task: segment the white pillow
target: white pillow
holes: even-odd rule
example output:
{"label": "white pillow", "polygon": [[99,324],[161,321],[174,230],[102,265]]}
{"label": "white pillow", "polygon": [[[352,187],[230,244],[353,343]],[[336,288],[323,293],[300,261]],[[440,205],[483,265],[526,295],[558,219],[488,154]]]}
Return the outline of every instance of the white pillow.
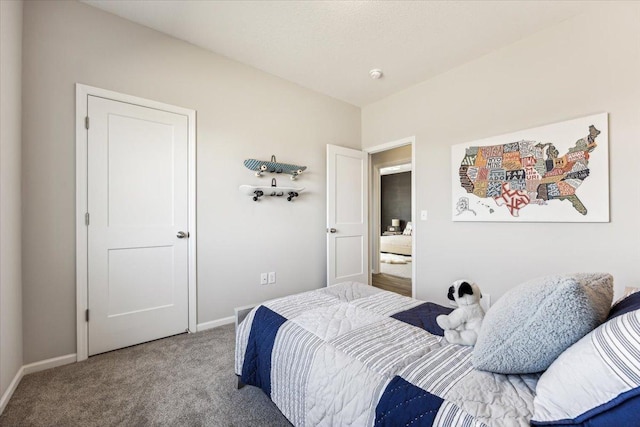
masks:
{"label": "white pillow", "polygon": [[411,236],[412,234],[412,223],[410,222],[408,222],[402,234],[405,235]]}
{"label": "white pillow", "polygon": [[530,424],[538,426],[577,425],[602,426],[626,426],[637,425],[640,417],[640,310],[635,310],[611,319],[587,335],[560,355],[540,378],[537,384],[534,402],[534,414]]}

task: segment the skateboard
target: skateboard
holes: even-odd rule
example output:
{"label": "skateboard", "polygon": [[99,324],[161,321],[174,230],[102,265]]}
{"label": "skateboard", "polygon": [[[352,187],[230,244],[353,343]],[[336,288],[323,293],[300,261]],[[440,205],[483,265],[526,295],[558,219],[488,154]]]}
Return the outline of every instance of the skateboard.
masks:
{"label": "skateboard", "polygon": [[240,191],[248,195],[251,195],[253,200],[257,201],[264,196],[275,196],[282,197],[286,195],[287,201],[291,201],[301,193],[304,189],[304,187],[292,187],[270,186],[241,185],[239,188]]}
{"label": "skateboard", "polygon": [[306,166],[302,166],[290,164],[280,163],[276,161],[275,156],[272,156],[271,161],[267,161],[252,159],[248,159],[244,161],[244,165],[251,170],[256,171],[255,175],[259,177],[265,172],[274,173],[285,173],[291,175],[291,180],[295,180],[306,168]]}

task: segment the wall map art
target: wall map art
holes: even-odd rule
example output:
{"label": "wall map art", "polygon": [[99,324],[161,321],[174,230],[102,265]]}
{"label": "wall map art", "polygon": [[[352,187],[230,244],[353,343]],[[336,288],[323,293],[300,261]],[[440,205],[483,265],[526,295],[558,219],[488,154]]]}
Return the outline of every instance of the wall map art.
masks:
{"label": "wall map art", "polygon": [[607,112],[590,116],[453,146],[452,151],[452,220],[457,221],[555,222],[609,222],[608,121]]}

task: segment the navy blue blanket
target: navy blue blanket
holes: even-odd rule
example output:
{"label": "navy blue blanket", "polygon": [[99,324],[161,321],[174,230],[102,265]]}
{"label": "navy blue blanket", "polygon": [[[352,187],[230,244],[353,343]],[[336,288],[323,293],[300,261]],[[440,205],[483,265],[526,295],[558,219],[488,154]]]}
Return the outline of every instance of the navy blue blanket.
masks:
{"label": "navy blue blanket", "polygon": [[411,309],[394,314],[391,317],[404,322],[421,328],[435,335],[444,336],[444,331],[436,322],[436,316],[444,314],[449,314],[453,309],[429,302],[427,302]]}

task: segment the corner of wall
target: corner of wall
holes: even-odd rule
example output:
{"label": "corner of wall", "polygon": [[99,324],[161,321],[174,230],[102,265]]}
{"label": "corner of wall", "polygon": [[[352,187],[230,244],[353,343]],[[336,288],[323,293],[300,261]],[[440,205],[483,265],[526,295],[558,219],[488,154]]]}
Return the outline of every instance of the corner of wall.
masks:
{"label": "corner of wall", "polygon": [[0,86],[2,94],[0,101],[0,120],[2,124],[0,131],[0,298],[0,414],[3,410],[22,377],[23,351],[22,295],[21,220],[21,197],[22,103],[22,38],[23,4],[21,0],[12,2],[0,1]]}

